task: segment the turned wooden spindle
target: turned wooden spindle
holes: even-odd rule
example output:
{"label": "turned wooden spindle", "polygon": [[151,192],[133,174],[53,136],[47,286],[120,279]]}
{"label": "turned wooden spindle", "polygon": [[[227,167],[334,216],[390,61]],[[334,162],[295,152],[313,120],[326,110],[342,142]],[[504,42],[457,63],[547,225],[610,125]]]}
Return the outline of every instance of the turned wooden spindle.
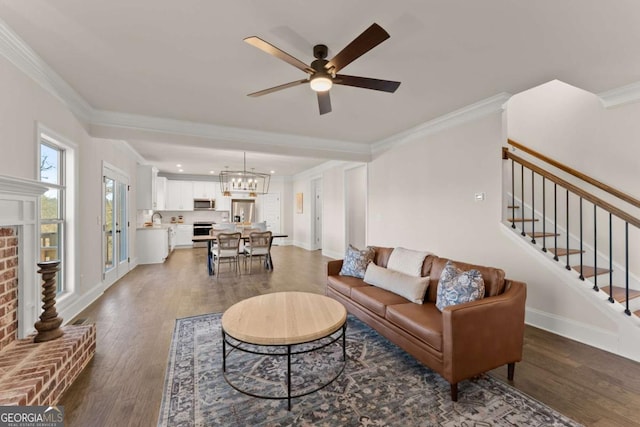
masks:
{"label": "turned wooden spindle", "polygon": [[43,312],[40,316],[40,320],[36,322],[34,326],[38,332],[34,338],[34,342],[43,342],[53,340],[62,336],[64,332],[60,327],[62,323],[63,319],[59,317],[55,309],[56,287],[56,274],[59,270],[60,260],[49,261],[41,262],[36,265],[41,269],[37,271],[42,275],[43,285],[42,298],[43,304],[42,306]]}

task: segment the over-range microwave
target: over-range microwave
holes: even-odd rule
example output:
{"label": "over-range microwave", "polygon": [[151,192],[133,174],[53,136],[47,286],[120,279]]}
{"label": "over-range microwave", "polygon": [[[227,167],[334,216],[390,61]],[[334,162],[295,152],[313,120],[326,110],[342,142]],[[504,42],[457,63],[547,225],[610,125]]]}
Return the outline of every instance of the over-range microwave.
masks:
{"label": "over-range microwave", "polygon": [[213,199],[194,199],[194,210],[214,210],[215,208],[215,200]]}

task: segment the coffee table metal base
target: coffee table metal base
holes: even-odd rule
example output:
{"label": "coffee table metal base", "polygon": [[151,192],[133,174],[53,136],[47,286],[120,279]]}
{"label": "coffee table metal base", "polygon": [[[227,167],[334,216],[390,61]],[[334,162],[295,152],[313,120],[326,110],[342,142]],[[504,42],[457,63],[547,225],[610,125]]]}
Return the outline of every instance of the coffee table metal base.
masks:
{"label": "coffee table metal base", "polygon": [[[239,340],[227,334],[223,328],[222,333],[223,357],[223,373],[225,380],[231,387],[240,392],[247,395],[258,398],[280,400],[287,399],[288,403],[288,410],[291,410],[291,399],[301,397],[319,391],[335,381],[341,374],[344,370],[346,363],[346,328],[347,326],[346,321],[339,330],[321,338],[307,342],[287,345],[257,345]],[[265,356],[282,357],[287,357],[287,396],[281,396],[263,395],[254,393],[239,386],[232,381],[227,374],[227,357],[235,350],[242,352]],[[299,394],[292,394],[291,385],[291,358],[293,356],[316,351],[329,346],[340,340],[342,341],[342,365],[336,374],[329,380],[318,387]],[[281,352],[263,351],[247,348],[247,346],[255,348],[265,347],[266,348],[276,348],[281,347],[287,350]],[[296,350],[296,347],[304,346],[318,342],[318,346],[314,346],[300,350]],[[227,346],[232,348],[227,352]],[[324,340],[328,340],[328,342],[321,342]]]}

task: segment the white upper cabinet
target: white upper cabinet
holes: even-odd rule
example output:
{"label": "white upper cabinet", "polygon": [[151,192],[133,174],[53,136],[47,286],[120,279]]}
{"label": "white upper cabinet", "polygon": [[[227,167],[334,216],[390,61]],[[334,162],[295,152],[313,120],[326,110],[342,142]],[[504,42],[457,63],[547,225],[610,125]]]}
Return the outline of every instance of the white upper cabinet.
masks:
{"label": "white upper cabinet", "polygon": [[193,181],[193,197],[196,199],[216,199],[216,187],[220,187],[219,186],[218,182],[208,181]]}
{"label": "white upper cabinet", "polygon": [[156,177],[156,210],[166,210],[166,194],[167,178],[163,177]]}
{"label": "white upper cabinet", "polygon": [[157,210],[156,178],[158,173],[158,169],[149,165],[138,165],[137,168],[136,191],[136,195],[137,209],[142,210]]}
{"label": "white upper cabinet", "polygon": [[194,195],[193,182],[191,181],[168,180],[167,182],[165,210],[170,211],[193,211],[193,203]]}

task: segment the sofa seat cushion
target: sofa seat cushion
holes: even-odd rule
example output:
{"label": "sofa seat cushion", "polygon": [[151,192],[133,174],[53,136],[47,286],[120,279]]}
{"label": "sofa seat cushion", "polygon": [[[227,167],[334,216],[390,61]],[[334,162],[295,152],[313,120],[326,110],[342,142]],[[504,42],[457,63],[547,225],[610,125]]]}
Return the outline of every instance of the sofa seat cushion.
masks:
{"label": "sofa seat cushion", "polygon": [[351,295],[352,300],[353,300],[381,317],[385,317],[387,305],[408,303],[408,300],[396,294],[378,287],[368,285],[363,287],[356,287],[352,288]]}
{"label": "sofa seat cushion", "polygon": [[328,276],[327,282],[329,287],[342,294],[350,298],[351,298],[351,292],[353,288],[369,286],[361,279],[355,277],[349,276]]}
{"label": "sofa seat cushion", "polygon": [[443,344],[442,336],[443,330],[442,313],[437,309],[433,303],[426,303],[421,305],[410,303],[387,305],[386,315],[386,319],[390,322],[403,329],[427,344],[437,351],[442,352]]}

